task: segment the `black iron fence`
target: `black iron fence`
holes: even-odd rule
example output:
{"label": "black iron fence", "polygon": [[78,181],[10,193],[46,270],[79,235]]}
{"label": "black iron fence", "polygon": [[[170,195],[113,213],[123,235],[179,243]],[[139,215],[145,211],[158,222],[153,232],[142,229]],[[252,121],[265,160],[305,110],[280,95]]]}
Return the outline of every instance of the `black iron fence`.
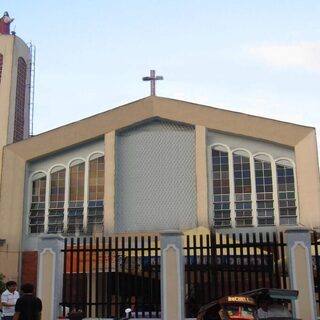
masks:
{"label": "black iron fence", "polygon": [[263,287],[272,288],[287,288],[287,275],[285,253],[286,245],[283,238],[283,233],[249,234],[244,235],[240,234],[225,235],[212,233],[211,235],[186,237],[186,245],[184,249],[185,259],[186,301],[186,317],[194,317],[200,306],[219,298],[228,295],[235,294]]}
{"label": "black iron fence", "polygon": [[61,304],[64,316],[71,310],[81,311],[86,317],[119,318],[124,316],[127,307],[144,317],[160,317],[160,254],[159,241],[157,237],[110,237],[98,239],[88,238],[78,239],[65,239],[65,245],[63,251],[64,255],[63,298]]}
{"label": "black iron fence", "polygon": [[[65,316],[69,310],[80,310],[88,317],[117,318],[123,317],[125,308],[130,308],[144,318],[160,318],[161,305],[160,288],[160,246],[158,237],[145,237],[122,237],[65,239],[64,254],[63,297],[61,304]],[[276,288],[287,288],[288,279],[285,260],[286,244],[281,233],[238,234],[226,235],[213,233],[209,235],[186,236],[184,249],[185,267],[186,317],[194,317],[200,306],[226,295],[239,293],[263,287]],[[320,279],[320,260],[316,259],[315,280],[316,284]]]}
{"label": "black iron fence", "polygon": [[317,311],[319,315],[320,313],[320,237],[319,233],[315,232],[314,231],[311,237],[311,252],[312,256],[313,272],[315,288],[315,294],[317,306]]}

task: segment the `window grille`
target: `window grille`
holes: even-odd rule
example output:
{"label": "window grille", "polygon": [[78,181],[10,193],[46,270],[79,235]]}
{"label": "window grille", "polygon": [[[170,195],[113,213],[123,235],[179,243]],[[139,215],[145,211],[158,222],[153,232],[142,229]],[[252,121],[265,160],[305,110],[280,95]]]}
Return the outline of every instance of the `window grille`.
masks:
{"label": "window grille", "polygon": [[213,201],[214,211],[214,223],[215,227],[228,227],[231,225],[230,208],[230,198],[229,175],[228,154],[229,153],[214,149],[212,150],[213,178],[213,195],[214,203]]}
{"label": "window grille", "polygon": [[251,191],[251,187],[250,166],[249,157],[237,154],[233,154],[233,167],[234,173],[235,195],[235,206],[236,222],[236,226],[252,226],[252,212]]}
{"label": "window grille", "polygon": [[104,198],[104,166],[105,168],[104,160],[104,156],[90,160],[89,165],[89,193],[88,210],[87,229],[87,233],[90,234],[103,231],[104,209],[103,196]]}
{"label": "window grille", "polygon": [[67,226],[67,233],[72,234],[79,233],[83,233],[83,211],[84,189],[84,178],[85,166],[84,161],[75,165],[70,168],[70,193],[68,213]]}
{"label": "window grille", "polygon": [[25,115],[24,117],[25,109],[25,102],[26,86],[27,64],[23,58],[19,57],[18,60],[17,79],[16,92],[15,109],[14,130],[14,134],[13,141],[16,142],[24,139],[24,129]]}
{"label": "window grille", "polygon": [[63,231],[64,223],[63,225],[64,219],[64,210],[62,209],[51,209],[49,210],[48,223],[48,233],[62,233]]}
{"label": "window grille", "polygon": [[257,213],[258,225],[274,225],[274,210],[273,191],[272,176],[271,163],[266,161],[258,160],[260,159],[255,159],[254,164],[255,162],[255,173],[256,185],[257,207]]}
{"label": "window grille", "polygon": [[65,185],[65,174],[66,170],[64,169],[51,173],[50,201],[49,211],[48,218],[48,233],[62,233],[64,226],[64,207]]}
{"label": "window grille", "polygon": [[30,208],[29,219],[29,233],[43,233],[44,231],[45,206],[46,179],[46,177],[42,177],[32,182],[32,200]]}
{"label": "window grille", "polygon": [[0,85],[1,83],[2,72],[3,66],[3,56],[0,52]]}
{"label": "window grille", "polygon": [[295,194],[295,188],[294,175],[293,168],[285,165],[277,164],[277,176],[278,188],[279,206],[280,220],[280,224],[286,224],[291,225],[297,223],[296,203]]}

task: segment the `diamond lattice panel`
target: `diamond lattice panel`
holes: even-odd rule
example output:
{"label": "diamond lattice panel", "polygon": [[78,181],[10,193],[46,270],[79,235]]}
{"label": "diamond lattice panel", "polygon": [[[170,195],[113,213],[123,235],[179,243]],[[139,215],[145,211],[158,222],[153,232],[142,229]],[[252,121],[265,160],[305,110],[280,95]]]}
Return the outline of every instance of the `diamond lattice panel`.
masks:
{"label": "diamond lattice panel", "polygon": [[118,133],[116,145],[116,228],[118,232],[163,230],[174,229],[182,230],[196,227],[196,196],[195,173],[195,146],[194,127],[167,121],[155,120],[145,124],[140,125]]}

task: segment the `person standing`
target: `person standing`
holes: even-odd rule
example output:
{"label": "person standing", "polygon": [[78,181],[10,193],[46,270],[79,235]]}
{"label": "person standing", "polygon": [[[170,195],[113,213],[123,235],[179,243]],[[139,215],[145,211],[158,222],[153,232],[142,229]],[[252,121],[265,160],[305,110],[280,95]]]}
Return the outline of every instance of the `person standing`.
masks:
{"label": "person standing", "polygon": [[8,281],[6,284],[6,290],[2,293],[1,298],[3,318],[1,319],[6,320],[12,320],[15,310],[15,304],[19,297],[19,293],[16,291],[17,285],[18,284],[14,281]]}
{"label": "person standing", "polygon": [[15,307],[15,312],[13,318],[13,320],[41,320],[42,304],[41,300],[37,297],[33,295],[34,287],[32,284],[28,283],[25,284],[21,286],[22,295],[17,301]]}

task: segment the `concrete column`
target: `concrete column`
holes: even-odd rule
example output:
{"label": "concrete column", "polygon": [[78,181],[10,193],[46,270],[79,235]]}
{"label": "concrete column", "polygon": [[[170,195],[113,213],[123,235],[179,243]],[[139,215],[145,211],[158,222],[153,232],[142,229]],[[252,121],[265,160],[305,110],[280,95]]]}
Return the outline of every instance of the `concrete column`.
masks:
{"label": "concrete column", "polygon": [[311,242],[310,231],[305,229],[298,229],[286,230],[287,238],[289,275],[291,288],[300,292],[297,300],[293,302],[293,317],[305,320],[316,319],[316,308],[314,280],[313,276],[311,252]]}
{"label": "concrete column", "polygon": [[185,295],[184,289],[185,285],[184,278],[183,242],[182,233],[175,231],[161,233],[161,311],[161,318],[164,320],[172,319],[179,320],[183,320],[185,317],[185,303],[184,299]]}
{"label": "concrete column", "polygon": [[115,130],[106,134],[105,135],[105,174],[104,209],[104,233],[113,233],[115,229],[115,139],[116,141]]}
{"label": "concrete column", "polygon": [[62,297],[63,275],[63,254],[61,251],[64,245],[64,238],[59,235],[46,235],[42,237],[41,236],[38,247],[38,259],[39,259],[37,296],[42,300],[43,305],[42,318],[45,319],[56,319],[59,315],[59,303]]}
{"label": "concrete column", "polygon": [[197,212],[198,226],[203,226],[209,228],[208,213],[208,179],[207,166],[206,143],[206,128],[202,126],[196,126],[195,130],[196,144],[196,178],[197,200]]}

